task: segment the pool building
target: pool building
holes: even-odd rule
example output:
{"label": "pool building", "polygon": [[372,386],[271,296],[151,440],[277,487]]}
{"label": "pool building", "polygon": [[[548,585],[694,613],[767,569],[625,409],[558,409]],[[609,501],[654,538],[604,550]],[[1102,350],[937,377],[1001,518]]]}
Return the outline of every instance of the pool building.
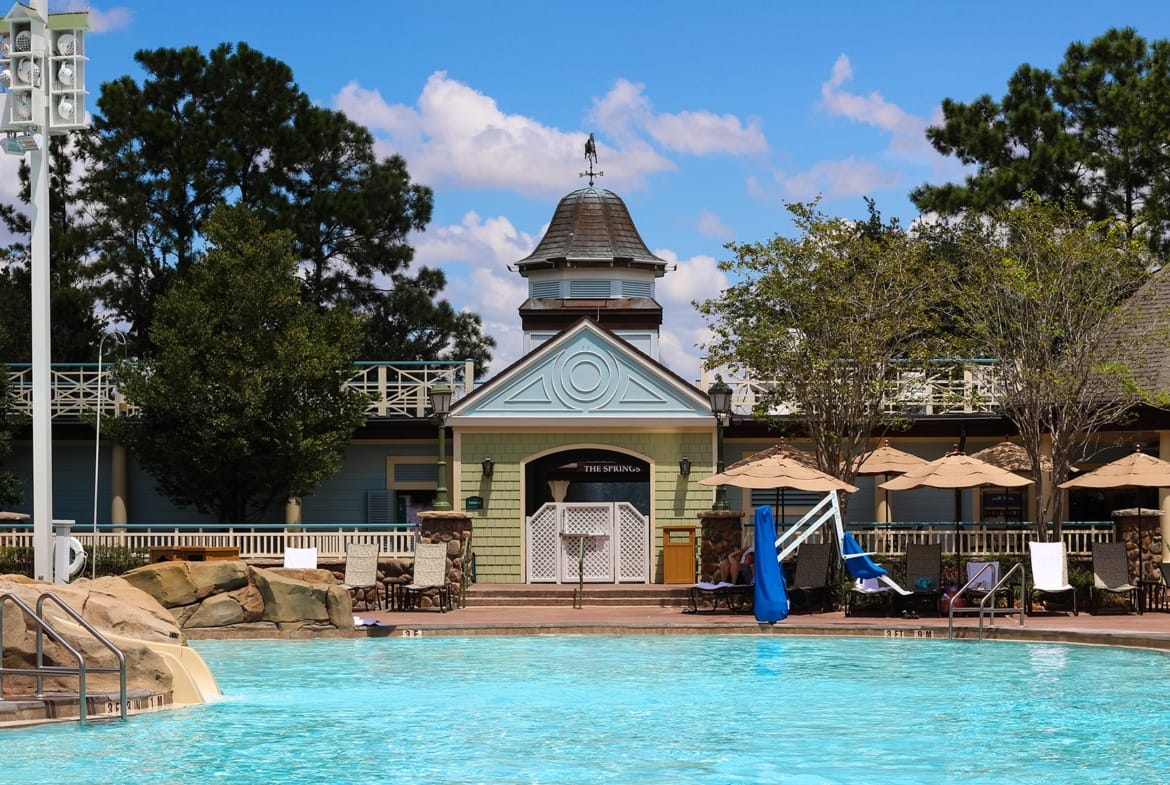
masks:
{"label": "pool building", "polygon": [[[472,363],[364,363],[350,382],[372,396],[366,422],[354,435],[339,472],[306,497],[271,511],[269,525],[313,532],[317,527],[369,532],[400,530],[427,518],[448,499],[452,518],[471,531],[475,581],[489,583],[576,583],[578,559],[589,582],[652,583],[693,581],[703,569],[701,562],[679,569],[671,557],[688,546],[694,554],[750,538],[751,510],[771,504],[779,520],[794,521],[815,499],[797,491],[727,489],[728,510],[712,510],[715,489],[698,482],[715,472],[721,443],[728,464],[777,443],[778,435],[750,414],[759,380],[728,378],[733,409],[721,428],[707,393],[715,380],[706,368],[695,381],[682,378],[658,360],[663,313],[654,289],[671,267],[649,250],[619,195],[591,184],[562,197],[546,232],[533,252],[508,268],[526,280],[528,297],[519,306],[524,355],[486,380],[475,379]],[[71,520],[83,540],[96,513],[97,531],[213,530],[214,521],[170,503],[126,450],[99,435],[97,446],[91,413],[125,417],[130,404],[109,387],[100,366],[54,366],[53,459],[53,518]],[[940,366],[937,378],[917,378],[906,393],[915,413],[912,427],[889,438],[895,447],[933,460],[962,439],[968,454],[1002,442],[1015,428],[995,410],[992,364],[956,362]],[[860,477],[847,511],[850,526],[926,526],[961,520],[999,528],[1026,521],[1030,490],[978,489],[952,493],[927,489],[894,493],[892,517],[878,477]],[[1132,489],[1070,496],[1069,518],[1112,534],[1113,511],[1124,508],[1147,509],[1145,551],[1159,562],[1170,509],[1166,490]],[[1150,454],[1170,456],[1170,416],[1150,408],[1108,438],[1117,445],[1102,452],[1101,463],[1120,457],[1137,442]],[[1170,289],[1157,274],[1139,297],[1152,318],[1164,318]],[[31,512],[32,446],[18,440],[11,466],[25,482],[26,512]],[[448,412],[440,427],[431,416],[429,396],[437,384],[452,388]],[[28,368],[13,367],[18,398],[26,406]],[[1170,373],[1159,346],[1148,373]]]}

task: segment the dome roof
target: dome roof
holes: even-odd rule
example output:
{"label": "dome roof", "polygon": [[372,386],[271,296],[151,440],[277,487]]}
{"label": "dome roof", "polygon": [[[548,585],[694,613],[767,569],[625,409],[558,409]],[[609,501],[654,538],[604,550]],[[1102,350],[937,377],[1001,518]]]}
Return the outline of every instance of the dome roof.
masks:
{"label": "dome roof", "polygon": [[572,192],[561,199],[555,211],[549,228],[532,254],[516,263],[522,275],[531,270],[570,266],[609,266],[616,263],[653,269],[660,275],[665,272],[666,262],[652,254],[640,236],[625,204],[620,197],[606,189],[590,186]]}

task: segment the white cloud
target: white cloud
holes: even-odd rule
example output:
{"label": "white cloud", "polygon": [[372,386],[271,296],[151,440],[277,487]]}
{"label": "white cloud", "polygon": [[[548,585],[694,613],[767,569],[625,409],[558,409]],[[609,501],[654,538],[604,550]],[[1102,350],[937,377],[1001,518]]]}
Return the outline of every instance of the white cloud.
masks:
{"label": "white cloud", "polygon": [[717,214],[708,210],[701,210],[697,225],[697,229],[704,236],[727,240],[734,239],[734,234],[731,229],[727,226]]}
{"label": "white cloud", "polygon": [[[566,183],[575,182],[583,163],[585,131],[564,131],[546,126],[528,117],[502,112],[495,100],[450,77],[444,72],[435,72],[427,81],[414,107],[387,103],[380,94],[351,81],[333,99],[333,105],[353,120],[367,126],[375,136],[380,154],[401,153],[407,160],[413,178],[434,187],[510,188],[525,194],[545,196],[564,193]],[[599,159],[613,167],[609,179],[615,186],[640,187],[649,174],[674,168],[673,163],[644,144],[623,145],[619,150],[598,141]]]}
{"label": "white cloud", "polygon": [[891,134],[889,151],[899,156],[926,161],[939,156],[925,137],[925,130],[929,123],[926,119],[909,113],[895,104],[889,102],[876,90],[864,95],[854,94],[840,88],[853,78],[852,65],[847,55],[841,54],[834,64],[830,78],[821,85],[822,104],[830,114],[879,128]]}
{"label": "white cloud", "polygon": [[636,84],[624,79],[618,79],[608,94],[600,99],[595,99],[592,117],[606,133],[625,141],[634,138],[639,131],[643,131],[657,143],[668,150],[695,155],[726,153],[737,155],[767,152],[768,146],[757,118],[749,118],[746,123],[736,116],[729,114],[720,115],[705,111],[685,111],[678,113],[655,113],[650,100],[645,96],[643,84]]}
{"label": "white cloud", "polygon": [[793,201],[807,201],[821,195],[831,198],[868,195],[877,190],[899,186],[902,182],[900,172],[884,168],[875,163],[851,157],[843,160],[819,162],[806,171],[793,175],[779,175],[779,180],[786,199]]}
{"label": "white cloud", "polygon": [[667,249],[655,249],[653,253],[676,267],[659,280],[656,288],[657,298],[663,309],[664,321],[660,334],[660,360],[683,378],[692,381],[699,378],[701,351],[698,347],[710,339],[711,335],[704,320],[692,303],[716,296],[728,286],[727,275],[719,270],[714,258],[702,254],[681,261],[675,252]]}
{"label": "white cloud", "polygon": [[88,9],[89,14],[90,32],[98,34],[126,28],[131,24],[133,17],[132,10],[122,7],[117,7],[102,11],[89,4]]}

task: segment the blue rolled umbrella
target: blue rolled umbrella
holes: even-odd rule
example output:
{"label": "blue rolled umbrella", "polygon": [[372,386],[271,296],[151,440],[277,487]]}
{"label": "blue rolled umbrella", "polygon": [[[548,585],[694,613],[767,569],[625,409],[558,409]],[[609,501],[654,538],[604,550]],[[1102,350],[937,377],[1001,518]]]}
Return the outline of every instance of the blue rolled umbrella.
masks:
{"label": "blue rolled umbrella", "polygon": [[775,541],[776,537],[775,523],[771,508],[767,506],[761,506],[755,510],[755,530],[756,534],[755,553],[754,612],[757,622],[771,623],[788,618],[789,604],[784,577],[778,558]]}

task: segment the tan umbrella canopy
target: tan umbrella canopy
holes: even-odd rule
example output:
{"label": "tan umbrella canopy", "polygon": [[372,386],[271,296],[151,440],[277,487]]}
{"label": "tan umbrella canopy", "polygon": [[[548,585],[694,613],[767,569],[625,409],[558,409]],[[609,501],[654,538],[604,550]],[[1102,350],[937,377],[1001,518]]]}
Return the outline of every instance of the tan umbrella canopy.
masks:
{"label": "tan umbrella canopy", "polygon": [[726,485],[747,489],[772,489],[776,491],[775,510],[777,522],[782,525],[786,518],[784,491],[790,489],[825,493],[833,491],[857,492],[856,487],[815,468],[815,459],[809,453],[793,448],[783,441],[733,464],[722,472],[700,480],[700,484],[713,486]]}
{"label": "tan umbrella canopy", "polygon": [[[1030,473],[1032,469],[1031,461],[1026,451],[1021,445],[1008,441],[1004,441],[972,454],[971,457],[1012,472],[1021,473]],[[1054,469],[1050,456],[1041,456],[1041,471],[1050,472]]]}
{"label": "tan umbrella canopy", "polygon": [[1142,453],[1140,449],[1129,455],[1062,483],[1058,487],[1065,489],[1078,488],[1111,489],[1132,488],[1155,488],[1170,487],[1170,462]]}
{"label": "tan umbrella canopy", "polygon": [[28,514],[6,511],[0,511],[0,520],[14,521],[19,520],[26,520],[30,518]]}
{"label": "tan umbrella canopy", "polygon": [[817,492],[840,491],[855,492],[858,488],[815,468],[814,460],[809,454],[782,443],[748,457],[730,466],[723,472],[700,480],[701,484],[710,486],[725,485],[748,489],[792,489]]}
{"label": "tan umbrella canopy", "polygon": [[884,440],[882,445],[867,453],[861,458],[858,465],[857,474],[862,475],[875,475],[900,474],[927,464],[926,460],[910,453],[891,447],[888,440]]}
{"label": "tan umbrella canopy", "polygon": [[[883,444],[862,456],[858,464],[857,475],[882,475],[888,480],[890,475],[903,473],[926,464],[926,460],[910,453],[891,447],[888,440],[883,440]],[[889,491],[883,488],[883,506],[886,512],[886,522],[890,522],[889,497]]]}
{"label": "tan umbrella canopy", "polygon": [[911,470],[880,485],[885,490],[906,490],[923,487],[955,489],[955,553],[959,554],[959,527],[961,515],[961,499],[959,493],[960,489],[986,486],[1003,487],[1021,487],[1033,484],[1032,480],[955,450],[942,457]]}
{"label": "tan umbrella canopy", "polygon": [[[1159,488],[1170,488],[1170,462],[1143,453],[1139,447],[1131,454],[1062,483],[1058,487],[1065,489],[1083,488],[1090,489]],[[1137,526],[1140,538],[1142,535],[1143,520],[1141,507],[1139,503]],[[1141,561],[1145,561],[1144,554]]]}

